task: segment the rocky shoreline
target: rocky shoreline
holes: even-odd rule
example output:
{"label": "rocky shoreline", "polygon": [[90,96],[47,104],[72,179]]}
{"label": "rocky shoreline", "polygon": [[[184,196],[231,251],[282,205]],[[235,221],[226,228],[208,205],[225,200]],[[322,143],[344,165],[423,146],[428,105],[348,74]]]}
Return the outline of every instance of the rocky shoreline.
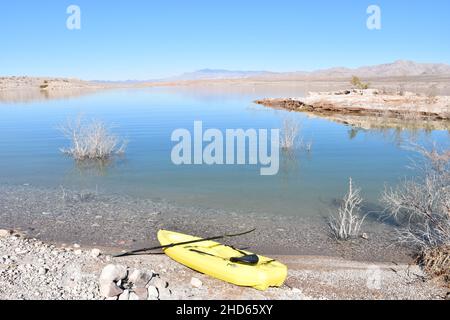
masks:
{"label": "rocky shoreline", "polygon": [[108,254],[108,249],[102,250],[95,248],[83,247],[77,244],[66,246],[49,244],[8,230],[0,230],[0,299],[19,300],[172,300],[207,299],[288,299],[296,300],[315,299],[445,299],[447,292],[441,283],[427,279],[426,275],[415,265],[384,263],[367,263],[341,259],[309,256],[276,256],[278,260],[288,265],[289,271],[287,280],[281,288],[271,288],[266,291],[260,291],[250,288],[238,287],[200,274],[173,261],[164,255],[143,255],[114,258]]}
{"label": "rocky shoreline", "polygon": [[0,103],[15,103],[19,102],[23,103],[53,99],[64,99],[91,94],[107,89],[116,89],[129,87],[129,85],[122,83],[117,83],[99,82],[87,81],[76,79],[49,77],[38,77],[16,76],[10,77],[0,77]]}
{"label": "rocky shoreline", "polygon": [[408,120],[413,119],[427,120],[450,121],[450,96],[434,96],[417,94],[409,92],[403,92],[394,94],[390,93],[386,93],[381,90],[373,89],[359,90],[361,89],[352,89],[333,92],[310,92],[306,98],[273,98],[257,100],[254,103],[274,108],[279,108],[291,111],[296,111],[309,113],[317,115],[337,115],[381,116],[388,118],[399,118]]}

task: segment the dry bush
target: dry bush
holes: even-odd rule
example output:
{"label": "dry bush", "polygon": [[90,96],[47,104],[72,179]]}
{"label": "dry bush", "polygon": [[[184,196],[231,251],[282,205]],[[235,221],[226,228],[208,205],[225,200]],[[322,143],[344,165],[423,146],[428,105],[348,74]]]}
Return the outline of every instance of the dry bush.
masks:
{"label": "dry bush", "polygon": [[404,84],[399,84],[397,90],[397,95],[402,96],[406,95],[405,94],[405,88]]}
{"label": "dry bush", "polygon": [[363,199],[361,196],[361,190],[354,187],[351,177],[349,180],[349,188],[348,192],[344,197],[336,215],[330,217],[329,225],[331,233],[336,240],[347,240],[359,236],[362,224],[363,224],[365,217],[361,218],[360,216],[361,206]]}
{"label": "dry bush", "polygon": [[426,103],[431,104],[433,104],[437,102],[437,94],[438,90],[436,84],[432,84],[428,89]]}
{"label": "dry bush", "polygon": [[422,267],[426,273],[434,277],[440,277],[446,282],[450,284],[450,245],[435,248],[431,248],[422,250],[419,255],[417,261]]}
{"label": "dry bush", "polygon": [[419,170],[419,177],[407,180],[395,188],[386,188],[381,198],[381,202],[384,203],[386,213],[397,220],[401,227],[398,230],[398,240],[402,243],[418,250],[420,259],[425,269],[431,270],[431,275],[436,274],[435,270],[448,268],[450,239],[450,150],[439,151],[435,144],[430,150],[413,144],[411,148],[421,154],[424,160],[418,164],[414,163],[415,170]]}
{"label": "dry bush", "polygon": [[82,117],[78,117],[75,121],[68,121],[66,125],[60,127],[60,129],[66,138],[70,140],[71,144],[70,148],[62,148],[61,151],[71,156],[77,160],[105,160],[116,154],[124,154],[126,146],[126,141],[122,140],[112,133],[111,132],[109,127],[100,121],[91,121],[89,122],[83,121]]}
{"label": "dry bush", "polygon": [[301,138],[301,142],[300,144],[301,148],[307,152],[311,152],[313,144],[313,141],[305,141],[302,139]]}
{"label": "dry bush", "polygon": [[291,150],[295,148],[299,137],[300,127],[299,123],[297,121],[290,119],[286,119],[283,121],[283,125],[281,131],[281,139],[280,143],[282,150]]}
{"label": "dry bush", "polygon": [[363,83],[360,79],[360,78],[356,76],[352,76],[352,78],[350,82],[352,86],[358,89],[365,90],[363,89],[368,89],[370,85],[369,83]]}

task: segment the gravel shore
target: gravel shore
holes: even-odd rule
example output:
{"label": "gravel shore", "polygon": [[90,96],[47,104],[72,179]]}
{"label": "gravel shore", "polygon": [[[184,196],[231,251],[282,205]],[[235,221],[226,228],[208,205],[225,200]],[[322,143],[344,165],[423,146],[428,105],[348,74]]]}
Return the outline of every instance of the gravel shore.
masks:
{"label": "gravel shore", "polygon": [[[418,266],[403,264],[355,262],[338,258],[306,256],[276,256],[280,261],[288,265],[289,270],[286,282],[281,288],[271,288],[264,292],[253,289],[234,286],[198,273],[175,262],[164,255],[143,255],[120,258],[113,258],[107,254],[108,249],[86,248],[76,244],[69,247],[57,246],[26,238],[20,235],[2,231],[0,235],[0,299],[79,300],[131,300],[144,299],[148,300],[185,299],[375,299],[444,299],[447,291],[440,283],[428,280]],[[124,274],[115,284],[122,286],[115,292],[100,290],[110,270],[114,271],[121,270]],[[135,285],[128,285],[133,277]],[[142,287],[137,286],[140,280]]]}

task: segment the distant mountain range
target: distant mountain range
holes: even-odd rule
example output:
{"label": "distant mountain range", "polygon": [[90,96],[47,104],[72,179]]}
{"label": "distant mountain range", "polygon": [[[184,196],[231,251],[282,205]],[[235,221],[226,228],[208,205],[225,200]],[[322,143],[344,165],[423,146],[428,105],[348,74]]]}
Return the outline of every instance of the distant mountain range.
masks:
{"label": "distant mountain range", "polygon": [[399,60],[392,63],[361,67],[353,69],[349,68],[341,67],[320,70],[309,72],[304,71],[288,72],[250,71],[235,71],[219,69],[204,69],[193,72],[183,74],[179,76],[162,80],[165,81],[202,80],[239,79],[262,79],[266,78],[275,79],[290,79],[313,78],[323,79],[324,78],[348,78],[353,75],[364,78],[389,77],[424,76],[450,76],[450,64],[419,63],[405,60]]}
{"label": "distant mountain range", "polygon": [[265,76],[270,75],[275,73],[264,71],[235,71],[220,69],[204,69],[196,71],[183,74],[172,79],[179,80],[195,80],[216,79],[235,79],[244,78]]}

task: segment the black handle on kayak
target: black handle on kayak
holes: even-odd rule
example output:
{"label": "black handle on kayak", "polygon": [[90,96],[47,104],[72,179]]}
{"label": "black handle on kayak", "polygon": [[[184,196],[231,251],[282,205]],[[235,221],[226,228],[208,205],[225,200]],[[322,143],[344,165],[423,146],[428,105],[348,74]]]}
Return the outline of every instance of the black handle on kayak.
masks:
{"label": "black handle on kayak", "polygon": [[232,257],[231,256],[230,261],[236,263],[241,263],[250,265],[254,265],[258,264],[259,260],[259,257],[255,254],[251,254],[253,255],[247,255],[239,257]]}
{"label": "black handle on kayak", "polygon": [[206,241],[215,240],[232,237],[235,237],[245,235],[250,233],[256,230],[257,229],[254,229],[240,233],[234,234],[229,234],[201,239],[194,240],[176,243],[173,243],[165,245],[139,249],[130,251],[123,253],[115,255],[113,255],[114,258],[127,256],[142,252],[144,252],[159,249],[165,249],[170,248],[175,246],[184,245],[202,242]]}

